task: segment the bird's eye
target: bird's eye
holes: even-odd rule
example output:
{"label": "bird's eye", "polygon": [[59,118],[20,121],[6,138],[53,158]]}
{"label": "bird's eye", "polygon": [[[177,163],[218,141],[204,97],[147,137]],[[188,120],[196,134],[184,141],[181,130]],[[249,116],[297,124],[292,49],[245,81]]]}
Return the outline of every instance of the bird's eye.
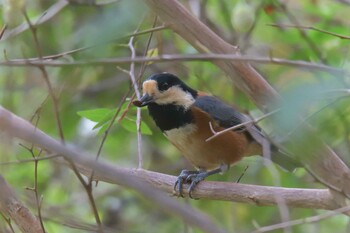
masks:
{"label": "bird's eye", "polygon": [[164,91],[168,89],[169,88],[169,84],[166,82],[164,82],[159,85],[159,89],[160,91]]}

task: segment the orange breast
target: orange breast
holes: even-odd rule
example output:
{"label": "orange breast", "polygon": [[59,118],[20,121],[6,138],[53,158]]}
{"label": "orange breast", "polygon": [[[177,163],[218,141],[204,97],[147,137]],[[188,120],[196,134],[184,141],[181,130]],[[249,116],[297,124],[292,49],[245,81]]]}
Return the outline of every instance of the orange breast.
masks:
{"label": "orange breast", "polygon": [[224,164],[232,164],[240,160],[244,156],[246,155],[249,150],[250,144],[244,133],[231,131],[219,136],[207,142],[206,139],[213,135],[209,124],[210,120],[215,131],[220,131],[224,129],[218,126],[217,122],[212,121],[209,115],[205,112],[193,106],[192,111],[195,124],[189,124],[183,127],[164,132],[167,137],[182,153],[186,157],[190,163],[196,167],[208,170],[216,168]]}

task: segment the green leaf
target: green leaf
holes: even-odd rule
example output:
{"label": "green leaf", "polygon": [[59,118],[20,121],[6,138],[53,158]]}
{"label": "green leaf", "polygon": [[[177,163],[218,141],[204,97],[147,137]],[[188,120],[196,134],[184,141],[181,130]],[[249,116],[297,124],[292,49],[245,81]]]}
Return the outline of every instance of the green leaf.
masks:
{"label": "green leaf", "polygon": [[[107,129],[108,128],[108,124],[105,124],[99,129],[98,134],[99,135],[103,134]],[[96,127],[95,125],[94,129]]]}
{"label": "green leaf", "polygon": [[[136,133],[137,131],[136,121],[133,120],[129,118],[124,118],[120,123],[121,126],[126,130],[133,133]],[[152,132],[146,123],[142,122],[141,123],[141,133],[147,135],[152,135]]]}
{"label": "green leaf", "polygon": [[111,110],[110,112],[105,115],[106,116],[102,118],[93,128],[94,129],[98,128],[104,125],[112,119],[114,114],[114,110]]}
{"label": "green leaf", "polygon": [[95,109],[81,111],[78,111],[77,114],[82,117],[84,117],[94,122],[99,122],[106,118],[106,116],[113,112],[113,110],[105,108],[99,108]]}
{"label": "green leaf", "polygon": [[148,125],[144,122],[142,120],[141,125],[141,133],[145,135],[151,135],[153,134],[151,130]]}

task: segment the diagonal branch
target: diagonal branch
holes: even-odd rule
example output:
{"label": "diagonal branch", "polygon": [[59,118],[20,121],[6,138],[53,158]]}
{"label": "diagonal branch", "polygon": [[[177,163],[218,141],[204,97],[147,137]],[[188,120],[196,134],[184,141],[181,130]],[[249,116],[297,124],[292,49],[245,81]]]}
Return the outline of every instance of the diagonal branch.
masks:
{"label": "diagonal branch", "polygon": [[103,162],[103,161],[96,162],[95,158],[93,155],[74,149],[68,147],[62,143],[52,138],[28,122],[5,109],[0,106],[0,130],[8,135],[30,142],[40,147],[50,151],[55,151],[65,157],[66,161],[70,161],[74,166],[85,167],[88,171],[87,175],[90,175],[93,169],[95,176],[106,176],[113,183],[121,185],[135,190],[161,208],[160,209],[167,213],[180,217],[187,223],[200,228],[203,232],[212,233],[223,233],[225,231],[213,223],[213,221],[207,216],[189,206],[175,200],[169,197],[157,189],[146,184],[140,179],[127,173],[122,169],[111,165],[112,163]]}
{"label": "diagonal branch", "polygon": [[[41,15],[37,17],[34,19],[35,23],[36,26],[44,23],[52,18],[57,14],[69,4],[69,0],[59,0]],[[28,24],[24,23],[11,30],[6,31],[1,39],[1,40],[5,40],[21,33],[29,29],[30,28]]]}
{"label": "diagonal branch", "polygon": [[[201,214],[193,212],[193,208],[189,210],[176,201],[158,192],[158,189],[173,195],[173,185],[177,177],[140,169],[130,169],[113,166],[105,162],[96,162],[93,156],[81,151],[77,151],[67,147],[30,124],[26,121],[1,107],[0,108],[0,130],[10,135],[24,140],[33,143],[54,153],[61,154],[74,163],[79,171],[88,176],[91,174],[91,170],[94,170],[94,178],[106,182],[116,184],[135,189],[146,197],[173,213],[181,215],[191,225],[204,224],[200,221],[204,218]],[[193,196],[197,198],[241,202],[258,205],[277,205],[278,201],[274,197],[277,195],[282,198],[288,207],[323,209],[333,210],[345,205],[345,203],[340,203],[334,198],[333,193],[326,189],[310,189],[288,188],[262,186],[223,182],[214,182],[202,181],[193,192]],[[62,163],[69,165],[65,160],[58,160]],[[192,214],[199,214],[196,218]],[[185,195],[189,195],[185,189]],[[209,220],[207,224],[211,224]]]}
{"label": "diagonal branch", "polygon": [[[195,17],[178,1],[174,0],[164,0],[160,1],[154,0],[147,0],[146,2],[150,8],[162,19],[162,21],[199,51],[203,53],[217,53],[241,55],[238,48],[226,42],[212,31]],[[306,167],[311,174],[319,181],[328,187],[342,194],[350,199],[350,170],[346,165],[329,146],[324,143],[312,130],[308,125],[296,116],[303,127],[298,130],[315,145],[318,145],[318,150],[297,157]],[[236,61],[213,61],[220,68],[233,80],[234,84],[250,97],[261,110],[268,112],[276,109],[276,104],[281,104],[283,101],[276,91],[272,88],[262,75],[257,72],[249,63]],[[300,152],[300,143],[297,136],[289,137],[290,146],[287,149],[297,156]],[[279,132],[282,136],[284,132]]]}
{"label": "diagonal branch", "polygon": [[4,178],[0,174],[0,212],[9,216],[17,225],[22,232],[27,233],[40,233],[44,232],[39,220],[35,215],[30,212],[28,208],[23,205],[20,200],[18,200],[14,192],[10,186],[6,182]]}

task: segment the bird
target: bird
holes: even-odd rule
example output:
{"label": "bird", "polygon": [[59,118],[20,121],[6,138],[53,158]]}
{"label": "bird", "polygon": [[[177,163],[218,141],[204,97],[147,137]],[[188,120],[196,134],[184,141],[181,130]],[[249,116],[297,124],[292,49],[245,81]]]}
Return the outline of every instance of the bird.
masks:
{"label": "bird", "polygon": [[[232,106],[224,102],[219,98],[194,89],[189,86],[174,74],[165,72],[153,74],[146,79],[142,85],[143,94],[141,98],[132,103],[138,107],[143,107],[147,106],[149,114],[157,126],[165,136],[182,154],[196,169],[194,170],[182,170],[177,179],[174,185],[174,189],[179,195],[183,197],[182,185],[186,183],[189,184],[188,192],[191,199],[192,193],[197,184],[209,176],[214,174],[226,172],[230,166],[240,161],[243,157],[262,154],[263,148],[263,143],[267,141],[265,136],[261,129],[256,125],[252,124],[240,127],[222,134],[208,141],[207,139],[213,136],[213,132],[218,132],[234,126],[238,126],[245,122],[252,122],[251,118],[247,115],[242,113]],[[280,160],[290,170],[300,165],[291,158],[282,153],[278,153],[284,155]],[[278,148],[273,146],[271,150],[273,153]]]}

